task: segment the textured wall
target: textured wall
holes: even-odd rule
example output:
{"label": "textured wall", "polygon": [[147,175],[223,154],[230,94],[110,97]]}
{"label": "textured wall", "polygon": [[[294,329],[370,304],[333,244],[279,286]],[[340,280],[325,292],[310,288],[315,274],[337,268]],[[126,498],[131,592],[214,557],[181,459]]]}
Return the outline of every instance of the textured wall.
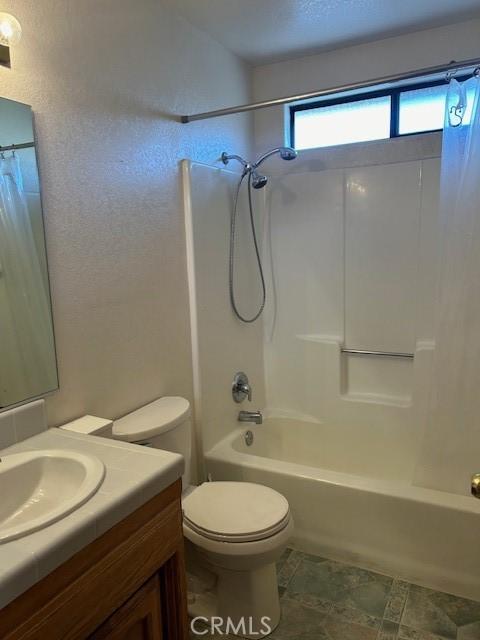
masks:
{"label": "textured wall", "polygon": [[48,400],[49,421],[53,425],[87,412],[114,418],[164,393],[191,396],[191,365],[184,232],[178,161],[185,156],[213,164],[225,147],[245,154],[250,140],[250,122],[244,115],[184,126],[172,120],[169,113],[194,112],[249,100],[249,73],[244,64],[203,33],[166,10],[161,0],[4,0],[1,10],[14,12],[23,26],[23,40],[13,52],[12,70],[0,68],[1,95],[31,104],[35,112],[59,364],[60,390]]}

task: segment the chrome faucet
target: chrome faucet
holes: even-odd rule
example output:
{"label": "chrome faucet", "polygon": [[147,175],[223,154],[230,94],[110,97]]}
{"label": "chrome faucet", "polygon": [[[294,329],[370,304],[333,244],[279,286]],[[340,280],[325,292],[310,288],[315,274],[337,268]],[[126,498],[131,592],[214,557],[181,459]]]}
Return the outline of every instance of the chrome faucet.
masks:
{"label": "chrome faucet", "polygon": [[257,411],[240,411],[238,415],[238,422],[253,422],[257,424],[263,424],[263,418],[262,414],[259,410]]}

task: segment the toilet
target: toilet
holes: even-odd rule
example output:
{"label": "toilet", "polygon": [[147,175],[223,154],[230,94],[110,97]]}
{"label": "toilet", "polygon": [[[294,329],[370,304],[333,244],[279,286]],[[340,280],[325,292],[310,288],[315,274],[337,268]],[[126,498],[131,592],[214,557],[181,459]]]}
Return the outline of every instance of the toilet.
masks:
{"label": "toilet", "polygon": [[263,637],[277,626],[280,618],[280,608],[275,564],[282,554],[293,531],[293,521],[286,498],[269,487],[247,482],[212,481],[196,486],[190,484],[191,462],[191,412],[189,402],[182,397],[163,397],[117,420],[109,427],[92,426],[91,433],[182,454],[185,460],[185,472],[182,478],[182,505],[184,516],[183,529],[186,542],[189,612],[192,618],[223,620],[223,626],[230,634],[250,638]]}

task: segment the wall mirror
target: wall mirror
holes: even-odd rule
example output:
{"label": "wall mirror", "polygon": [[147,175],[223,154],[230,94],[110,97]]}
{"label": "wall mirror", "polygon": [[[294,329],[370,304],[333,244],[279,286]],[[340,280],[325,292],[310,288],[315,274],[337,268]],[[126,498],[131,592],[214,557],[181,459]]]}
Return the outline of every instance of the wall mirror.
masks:
{"label": "wall mirror", "polygon": [[0,97],[0,409],[45,394],[58,388],[58,382],[46,252],[39,177],[37,166],[32,112],[30,106]]}

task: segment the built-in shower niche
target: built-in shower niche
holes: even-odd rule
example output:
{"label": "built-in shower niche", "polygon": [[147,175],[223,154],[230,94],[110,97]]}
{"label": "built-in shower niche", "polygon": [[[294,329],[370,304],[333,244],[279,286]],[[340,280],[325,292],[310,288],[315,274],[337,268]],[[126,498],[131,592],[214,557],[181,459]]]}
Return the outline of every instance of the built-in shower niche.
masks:
{"label": "built-in shower niche", "polygon": [[344,353],[339,350],[340,366],[340,394],[343,399],[361,402],[368,402],[407,407],[412,405],[414,358],[393,357],[361,354],[363,355]]}
{"label": "built-in shower niche", "polygon": [[367,403],[376,403],[406,408],[411,407],[415,404],[418,409],[426,403],[435,343],[431,340],[417,341],[412,358],[381,355],[355,354],[346,353],[339,349],[339,356],[340,362],[339,375],[340,397],[345,400]]}
{"label": "built-in shower niche", "polygon": [[[307,415],[327,425],[335,425],[339,435],[343,433],[349,442],[358,437],[373,438],[377,446],[380,440],[387,447],[393,446],[400,450],[414,452],[426,415],[434,344],[430,341],[417,342],[413,358],[397,359],[393,362],[382,365],[391,358],[383,357],[355,356],[341,352],[343,344],[338,337],[314,334],[296,334],[297,358],[302,363],[303,375],[295,388],[291,389],[292,396],[282,406],[280,397],[272,397],[271,409],[286,409],[289,404],[296,412],[298,417]],[[410,463],[415,456],[409,456]]]}
{"label": "built-in shower niche", "polygon": [[342,351],[343,344],[338,338],[319,335],[296,335],[299,351],[303,351],[303,362],[309,383],[304,379],[304,397],[303,402],[308,414],[323,420],[335,421],[339,418],[371,421],[374,413],[379,410],[385,418],[390,409],[399,416],[412,407],[419,380],[427,375],[431,351],[426,351],[422,343],[420,350],[415,352],[415,358],[401,358],[367,355],[353,355]]}

